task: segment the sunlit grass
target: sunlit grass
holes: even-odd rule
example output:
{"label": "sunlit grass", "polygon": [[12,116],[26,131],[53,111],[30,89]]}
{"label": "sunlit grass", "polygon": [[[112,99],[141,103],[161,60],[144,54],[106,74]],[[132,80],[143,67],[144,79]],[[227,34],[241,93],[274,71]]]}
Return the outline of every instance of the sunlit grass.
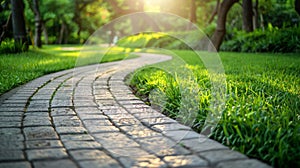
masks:
{"label": "sunlit grass", "polygon": [[[296,54],[261,54],[225,53],[225,52],[220,54],[225,69],[227,90],[225,108],[223,112],[222,117],[213,133],[210,137],[234,149],[246,154],[251,157],[260,159],[276,167],[300,167],[300,78],[300,57]],[[137,91],[139,95],[148,96],[152,90],[158,89],[165,97],[160,101],[164,113],[174,118],[178,117],[178,112],[181,104],[182,94],[188,94],[185,88],[184,92],[177,84],[183,81],[156,68],[147,68],[136,72],[131,80],[131,84]],[[190,78],[195,78],[200,88],[198,102],[199,109],[197,117],[193,127],[196,131],[201,131],[203,125],[209,108],[211,98],[210,83],[206,69],[197,56],[191,51],[173,51],[189,64],[187,67],[195,74]],[[168,62],[160,66],[166,66],[172,63]]]}
{"label": "sunlit grass", "polygon": [[[127,58],[132,58],[136,57],[136,55],[128,53],[128,49],[119,47],[113,47],[108,49],[106,53],[100,53],[103,55],[102,59],[99,59],[99,53],[92,54],[95,59],[78,64],[78,60],[82,59],[85,60],[85,59],[89,60],[84,54],[80,53],[82,46],[78,45],[44,45],[42,49],[30,49],[28,52],[16,54],[0,54],[0,95],[7,91],[11,89],[43,75],[63,70],[72,68],[76,66],[83,65],[92,64],[100,62],[108,62],[120,60]],[[101,50],[105,51],[107,48],[103,48],[97,47],[97,51]]]}

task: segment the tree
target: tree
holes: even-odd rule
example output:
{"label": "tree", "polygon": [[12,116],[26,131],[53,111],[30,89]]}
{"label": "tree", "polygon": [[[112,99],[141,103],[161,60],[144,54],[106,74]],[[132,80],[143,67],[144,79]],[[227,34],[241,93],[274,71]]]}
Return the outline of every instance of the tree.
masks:
{"label": "tree", "polygon": [[12,21],[13,33],[16,46],[21,44],[24,50],[28,50],[28,46],[26,30],[25,26],[24,11],[24,5],[23,0],[11,0],[12,16]]}
{"label": "tree", "polygon": [[197,8],[195,0],[191,0],[191,7],[190,20],[192,23],[196,23],[197,19],[197,13],[196,15]]}
{"label": "tree", "polygon": [[80,35],[83,28],[82,22],[83,20],[82,16],[81,16],[84,10],[87,6],[88,5],[96,1],[94,0],[75,0],[75,4],[74,13],[73,21],[77,24],[78,27],[77,32],[77,36],[79,39],[80,42]]}
{"label": "tree", "polygon": [[221,3],[217,13],[218,13],[217,26],[215,31],[211,39],[212,42],[217,51],[219,51],[221,45],[224,37],[226,33],[226,20],[227,14],[230,9],[234,4],[235,3],[239,1],[240,0],[223,0],[222,3]]}
{"label": "tree", "polygon": [[247,32],[252,32],[253,30],[253,15],[252,4],[252,0],[243,0],[242,4],[243,10],[243,29]]}
{"label": "tree", "polygon": [[255,2],[253,6],[253,29],[257,29],[258,27],[258,15],[259,17],[258,11],[259,1],[257,0],[255,0]]}
{"label": "tree", "polygon": [[31,0],[28,0],[29,5],[34,14],[35,17],[34,21],[35,19],[35,37],[34,42],[37,47],[41,48],[42,46],[41,36],[42,32],[42,23],[43,23],[39,8],[39,1],[37,0],[32,0],[32,2],[29,1]]}

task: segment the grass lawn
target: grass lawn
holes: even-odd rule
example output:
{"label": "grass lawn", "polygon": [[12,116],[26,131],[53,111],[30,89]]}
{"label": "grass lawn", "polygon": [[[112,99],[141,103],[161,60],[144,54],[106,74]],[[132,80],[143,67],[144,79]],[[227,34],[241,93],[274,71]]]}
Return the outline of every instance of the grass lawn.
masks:
{"label": "grass lawn", "polygon": [[[82,46],[76,45],[66,45],[62,46],[54,45],[44,45],[42,49],[31,49],[27,52],[16,54],[0,54],[0,95],[11,89],[27,82],[43,75],[59,71],[61,70],[73,68],[76,64],[76,61],[80,53]],[[109,49],[107,53],[100,62],[107,62],[119,60],[123,59],[127,57],[129,58],[136,57],[135,55],[129,53],[126,49],[119,47],[114,47]],[[94,62],[87,62],[83,64],[90,64]],[[95,58],[98,56],[94,54]]]}
{"label": "grass lawn", "polygon": [[[276,167],[300,167],[300,65],[300,57],[296,54],[263,54],[233,53],[221,52],[220,55],[226,74],[226,81],[227,89],[225,107],[222,114],[222,117],[213,133],[209,136],[220,142],[253,158],[257,158],[267,163]],[[181,100],[183,96],[180,93],[180,88],[186,87],[179,87],[178,83],[182,82],[178,77],[162,71],[157,68],[148,68],[146,67],[132,75],[130,83],[135,89],[139,95],[148,96],[153,89],[159,89],[160,95],[164,95],[164,99],[158,104],[162,108],[164,113],[174,118],[177,118]],[[193,72],[200,88],[198,94],[199,110],[196,121],[193,124],[193,128],[198,131],[201,131],[203,125],[208,111],[211,96],[210,89],[211,84],[208,78],[206,69],[193,51],[173,51],[190,65],[186,66]],[[158,68],[173,64],[170,62],[159,65]]]}

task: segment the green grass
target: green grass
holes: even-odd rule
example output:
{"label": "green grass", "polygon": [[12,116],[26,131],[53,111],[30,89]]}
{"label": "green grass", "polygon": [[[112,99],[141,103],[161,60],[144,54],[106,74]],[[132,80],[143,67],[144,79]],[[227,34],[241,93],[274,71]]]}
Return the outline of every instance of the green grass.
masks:
{"label": "green grass", "polygon": [[[76,61],[80,55],[80,58],[86,56],[79,53],[81,52],[82,46],[76,45],[52,45],[46,46],[46,45],[41,49],[31,49],[27,52],[15,54],[0,54],[0,95],[11,89],[43,75],[63,70],[72,68],[76,66]],[[132,58],[137,56],[133,54],[130,54],[126,48],[114,47],[109,49],[107,53],[101,60],[101,62],[109,62],[119,60],[126,58]],[[96,58],[79,65],[84,65],[89,64],[96,63],[95,60],[100,61],[99,57],[99,53],[94,54],[92,55]]]}
{"label": "green grass", "polygon": [[[224,144],[253,158],[257,158],[267,163],[276,167],[300,167],[300,65],[300,57],[296,54],[258,54],[232,53],[222,52],[220,55],[226,74],[226,87],[227,85],[225,108],[222,113],[222,117],[214,131],[210,137]],[[164,72],[159,67],[167,66],[172,64],[172,61],[158,65],[157,68],[145,68],[140,70],[133,74],[130,83],[140,96],[147,100],[147,96],[162,109],[164,113],[174,118],[182,118],[178,113],[185,94],[189,94],[194,89],[189,89],[189,78],[181,79],[176,75]],[[211,86],[206,69],[193,51],[173,51],[188,63],[187,68],[193,72],[195,76],[192,76],[198,84],[200,88],[197,99],[199,108],[193,128],[200,132],[204,124],[205,119],[209,110],[210,101],[212,96],[210,89]],[[160,100],[155,100],[155,95],[159,95]],[[185,83],[181,80],[187,80]]]}

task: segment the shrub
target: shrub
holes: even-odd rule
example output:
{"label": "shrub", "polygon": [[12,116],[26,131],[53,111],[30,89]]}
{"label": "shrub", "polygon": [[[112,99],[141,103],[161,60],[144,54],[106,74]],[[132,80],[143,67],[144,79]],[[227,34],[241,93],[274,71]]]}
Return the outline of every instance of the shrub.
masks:
{"label": "shrub", "polygon": [[161,33],[142,33],[140,34],[139,34],[127,37],[120,40],[117,43],[118,46],[129,48],[156,48],[175,49],[190,49],[185,43],[178,39],[169,35],[168,35]]}
{"label": "shrub", "polygon": [[278,29],[271,26],[269,26],[268,30],[264,31],[260,30],[255,30],[254,32],[248,33],[241,31],[235,31],[233,37],[229,40],[225,41],[221,47],[221,50],[225,51],[246,52],[264,52],[283,53],[300,52],[300,28],[298,27]]}
{"label": "shrub", "polygon": [[11,40],[8,40],[2,41],[0,48],[0,54],[13,53],[17,53],[22,52],[27,50],[27,46],[24,44],[19,43],[15,43],[15,41],[10,39]]}

